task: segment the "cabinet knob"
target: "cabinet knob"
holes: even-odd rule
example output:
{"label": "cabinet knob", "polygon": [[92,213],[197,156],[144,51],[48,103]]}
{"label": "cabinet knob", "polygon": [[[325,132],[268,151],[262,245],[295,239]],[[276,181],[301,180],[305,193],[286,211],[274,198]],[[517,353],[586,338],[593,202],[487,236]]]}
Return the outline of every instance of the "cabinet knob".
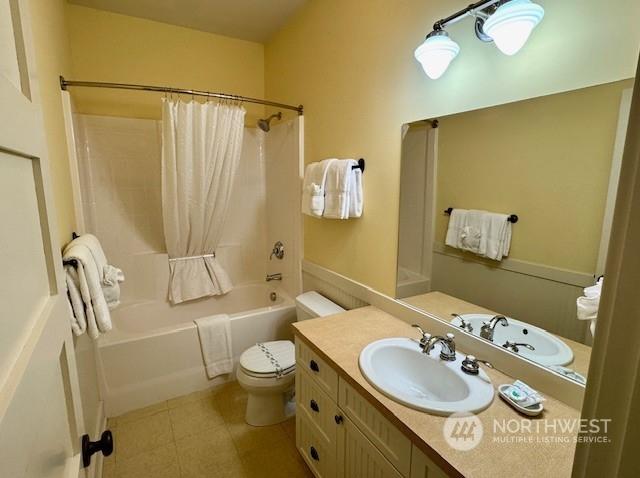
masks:
{"label": "cabinet knob", "polygon": [[334,419],[336,423],[337,424],[341,424],[343,423],[343,419],[342,415],[336,415],[335,414]]}
{"label": "cabinet knob", "polygon": [[317,461],[320,461],[319,455],[315,447],[311,446],[310,449],[310,454],[313,459]]}
{"label": "cabinet knob", "polygon": [[318,412],[319,412],[319,407],[318,403],[314,400],[312,399],[310,402],[310,407],[313,411]]}
{"label": "cabinet knob", "polygon": [[310,369],[315,372],[319,372],[319,367],[316,361],[312,359],[309,364]]}

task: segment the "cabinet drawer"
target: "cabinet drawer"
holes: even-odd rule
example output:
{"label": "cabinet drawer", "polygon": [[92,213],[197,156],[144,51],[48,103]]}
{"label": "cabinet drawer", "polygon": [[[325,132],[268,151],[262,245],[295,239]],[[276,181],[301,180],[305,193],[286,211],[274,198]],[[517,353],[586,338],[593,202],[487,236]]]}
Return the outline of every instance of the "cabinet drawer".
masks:
{"label": "cabinet drawer", "polygon": [[320,387],[314,379],[305,370],[299,370],[296,376],[296,413],[302,414],[306,414],[310,421],[316,425],[326,442],[336,445],[336,432],[338,425],[335,417],[340,416],[340,412],[335,401],[330,398]]}
{"label": "cabinet drawer", "polygon": [[409,476],[410,472],[411,450],[412,445],[410,440],[403,434],[372,405],[363,397],[346,381],[340,378],[339,406],[358,428],[402,475]]}
{"label": "cabinet drawer", "polygon": [[295,340],[296,350],[296,354],[297,370],[303,369],[311,375],[322,390],[331,398],[336,402],[338,397],[338,374],[323,360],[303,342],[297,336]]}
{"label": "cabinet drawer", "polygon": [[318,478],[334,478],[336,475],[336,454],[335,443],[328,444],[319,434],[318,430],[305,413],[296,413],[296,447],[314,474]]}

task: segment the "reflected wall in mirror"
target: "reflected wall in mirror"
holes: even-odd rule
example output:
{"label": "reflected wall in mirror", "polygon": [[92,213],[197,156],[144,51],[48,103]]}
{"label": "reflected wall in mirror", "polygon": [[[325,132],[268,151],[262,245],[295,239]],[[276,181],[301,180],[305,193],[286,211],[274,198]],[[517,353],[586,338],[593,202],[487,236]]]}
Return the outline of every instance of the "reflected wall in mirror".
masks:
{"label": "reflected wall in mirror", "polygon": [[587,374],[594,321],[578,319],[576,300],[603,274],[631,96],[632,80],[626,80],[403,125],[397,285],[396,297],[460,327],[460,331],[477,335],[527,359],[531,359],[582,383]]}

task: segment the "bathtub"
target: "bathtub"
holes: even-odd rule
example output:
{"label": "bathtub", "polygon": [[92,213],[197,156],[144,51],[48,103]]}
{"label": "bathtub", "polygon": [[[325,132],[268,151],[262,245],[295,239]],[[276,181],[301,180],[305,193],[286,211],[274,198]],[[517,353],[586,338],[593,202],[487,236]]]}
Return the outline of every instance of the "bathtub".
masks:
{"label": "bathtub", "polygon": [[[153,301],[125,304],[112,311],[113,330],[98,339],[98,366],[101,390],[107,416],[114,416],[161,401],[210,387],[235,378],[235,374],[210,380],[206,377],[196,325],[192,321],[197,318],[223,313],[230,314],[233,355],[236,365],[241,353],[256,342],[291,338],[290,324],[296,320],[295,303],[284,292],[266,284],[249,284],[236,287],[225,296],[208,298],[174,306],[167,302]],[[273,302],[270,297],[271,292],[276,292],[277,298]]]}

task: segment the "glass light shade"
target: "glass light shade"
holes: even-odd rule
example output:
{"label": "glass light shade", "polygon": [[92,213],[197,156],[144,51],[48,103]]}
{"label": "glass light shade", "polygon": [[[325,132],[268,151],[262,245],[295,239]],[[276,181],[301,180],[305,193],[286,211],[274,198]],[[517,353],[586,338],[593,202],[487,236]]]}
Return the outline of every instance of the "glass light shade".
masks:
{"label": "glass light shade", "polygon": [[425,41],[415,50],[414,56],[421,64],[428,77],[434,80],[440,78],[448,68],[451,62],[458,54],[460,50],[459,45],[454,41],[450,39],[446,32],[440,32],[427,37]]}
{"label": "glass light shade", "polygon": [[507,3],[502,5],[484,22],[483,29],[484,33],[493,39],[496,45],[501,52],[510,56],[516,54],[524,45],[528,39],[532,31],[542,19],[544,15],[544,10],[541,6],[531,2],[530,0],[512,0]]}

